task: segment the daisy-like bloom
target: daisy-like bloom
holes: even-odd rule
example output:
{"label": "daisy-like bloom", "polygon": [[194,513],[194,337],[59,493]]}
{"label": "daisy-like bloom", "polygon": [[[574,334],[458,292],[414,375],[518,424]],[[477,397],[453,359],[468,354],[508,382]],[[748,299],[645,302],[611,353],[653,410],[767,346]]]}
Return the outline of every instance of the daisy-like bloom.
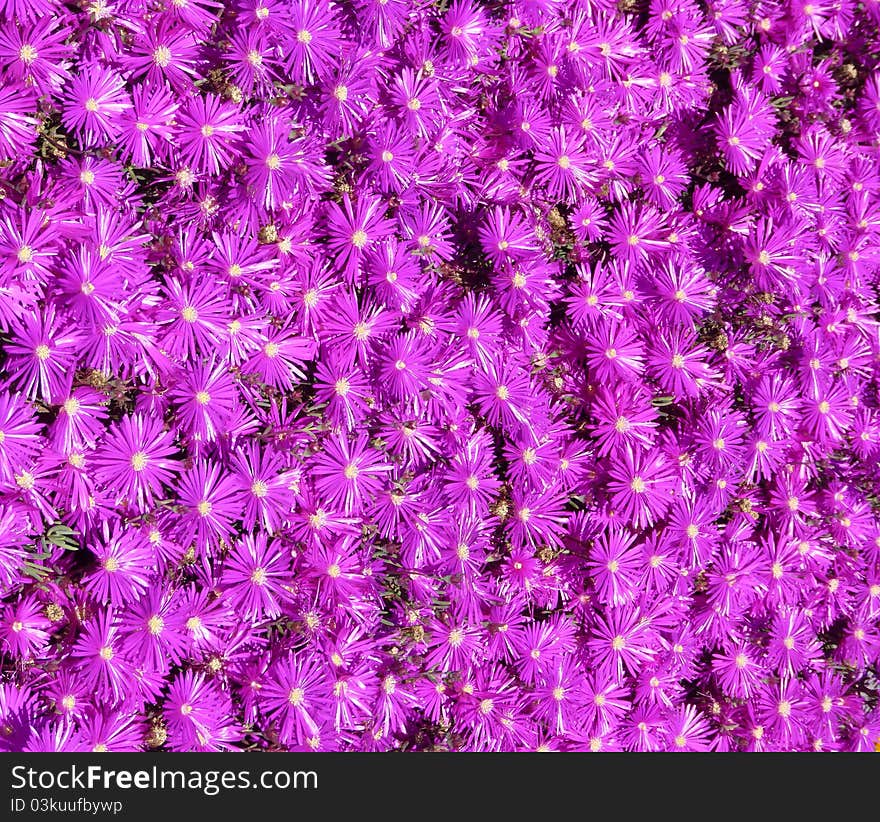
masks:
{"label": "daisy-like bloom", "polygon": [[291,390],[297,381],[306,377],[302,368],[306,361],[315,355],[315,343],[311,340],[294,334],[289,331],[271,329],[261,341],[261,346],[244,366],[246,371],[257,374],[266,384],[282,390]]}
{"label": "daisy-like bloom", "polygon": [[591,411],[597,422],[593,427],[593,433],[599,448],[599,454],[603,456],[633,446],[649,447],[653,444],[658,417],[657,412],[647,396],[636,386],[623,384],[612,392],[602,386],[591,404]]}
{"label": "daisy-like bloom", "polygon": [[278,264],[267,252],[266,248],[260,246],[254,238],[240,235],[232,232],[225,231],[221,233],[215,232],[212,237],[215,248],[208,265],[216,273],[219,280],[227,284],[234,290],[241,287],[266,288],[268,275],[275,272]]}
{"label": "daisy-like bloom", "polygon": [[99,253],[93,252],[84,246],[80,246],[76,253],[71,255],[62,264],[56,284],[60,296],[62,296],[76,319],[84,321],[94,326],[101,326],[116,321],[123,294],[122,289],[124,282],[112,266],[102,260]]}
{"label": "daisy-like bloom", "polygon": [[135,752],[143,750],[143,744],[147,731],[141,718],[136,712],[113,710],[102,708],[92,710],[82,721],[81,728],[86,750],[96,753],[113,752]]}
{"label": "daisy-like bloom", "polygon": [[654,147],[641,158],[640,167],[640,174],[644,190],[649,201],[659,208],[670,208],[675,204],[676,200],[685,190],[687,183],[686,169],[680,158],[674,153],[665,152],[659,147]]}
{"label": "daisy-like bloom", "polygon": [[318,547],[308,552],[306,559],[308,576],[315,581],[318,596],[327,598],[334,606],[355,601],[366,594],[369,584],[364,572],[363,561],[351,539],[344,537],[330,547]]}
{"label": "daisy-like bloom", "polygon": [[315,458],[313,471],[315,478],[315,488],[332,505],[340,505],[346,513],[355,511],[379,491],[383,482],[382,477],[392,470],[392,466],[383,461],[381,453],[370,447],[366,436],[360,435],[352,441],[346,437],[334,437],[327,441],[321,454]]}
{"label": "daisy-like bloom", "polygon": [[816,396],[806,398],[803,404],[802,417],[812,437],[819,441],[840,440],[850,426],[853,416],[853,408],[850,394],[842,384],[829,389],[816,391]]}
{"label": "daisy-like bloom", "polygon": [[696,321],[714,308],[716,290],[708,280],[704,271],[697,267],[680,266],[670,260],[665,263],[655,272],[652,287],[657,306],[664,320],[674,325],[687,325],[689,321]]}
{"label": "daisy-like bloom", "polygon": [[41,753],[76,752],[86,751],[87,749],[81,737],[73,724],[49,722],[32,731],[31,735],[23,750],[27,752]]}
{"label": "daisy-like bloom", "polygon": [[24,402],[19,394],[0,393],[0,478],[5,482],[12,480],[14,471],[21,465],[28,463],[35,457],[40,447],[40,434],[42,427],[35,418],[33,409]]}
{"label": "daisy-like bloom", "polygon": [[331,304],[332,311],[325,320],[322,325],[335,357],[342,363],[348,364],[357,363],[366,367],[372,358],[372,352],[378,341],[387,337],[394,328],[394,318],[389,312],[369,301],[360,301],[353,290],[346,288],[338,289]]}
{"label": "daisy-like bloom", "polygon": [[318,0],[296,0],[291,5],[288,12],[289,16],[284,25],[289,30],[288,51],[286,58],[287,65],[294,80],[301,83],[313,83],[319,77],[325,74],[338,58],[339,38],[338,25],[333,15],[333,8]]}
{"label": "daisy-like bloom", "polygon": [[33,312],[23,317],[20,326],[13,330],[13,339],[4,347],[9,358],[7,369],[15,384],[31,399],[39,397],[45,402],[58,402],[69,393],[73,376],[72,367],[76,359],[76,348],[82,338],[73,327],[67,326],[52,306],[44,312]]}
{"label": "daisy-like bloom", "polygon": [[639,591],[637,586],[641,561],[640,551],[634,545],[635,539],[634,535],[619,531],[610,531],[600,535],[591,548],[587,565],[592,574],[598,594],[602,601],[611,606],[623,605],[635,599]]}
{"label": "daisy-like bloom", "polygon": [[477,65],[479,52],[491,45],[492,32],[482,10],[469,0],[455,0],[444,14],[441,24],[441,31],[444,36],[444,49],[454,63],[471,66]]}
{"label": "daisy-like bloom", "polygon": [[401,123],[408,133],[413,134],[421,139],[428,139],[439,125],[443,106],[436,79],[429,73],[406,67],[393,75],[389,96],[391,102],[395,109],[395,118]]}
{"label": "daisy-like bloom", "polygon": [[328,249],[336,257],[337,265],[344,273],[348,281],[356,280],[361,270],[365,254],[379,241],[391,235],[393,224],[383,216],[384,205],[381,200],[370,198],[360,199],[354,204],[348,196],[343,198],[341,208],[335,204],[328,210]]}
{"label": "daisy-like bloom", "polygon": [[191,86],[192,77],[196,75],[195,65],[198,54],[198,44],[194,33],[174,25],[171,20],[165,19],[157,25],[144,26],[132,44],[131,50],[125,54],[124,66],[131,71],[134,78],[145,76],[149,85],[161,85],[166,81],[179,93]]}
{"label": "daisy-like bloom", "polygon": [[526,260],[536,255],[539,250],[534,235],[534,231],[526,222],[522,216],[509,212],[506,208],[494,209],[488,214],[485,222],[480,229],[480,240],[489,258],[499,265],[503,265],[509,261],[517,261]]}
{"label": "daisy-like bloom", "polygon": [[616,674],[619,678],[624,671],[636,676],[643,665],[652,661],[656,652],[652,642],[653,633],[649,621],[643,620],[638,608],[631,607],[609,609],[604,618],[599,618],[595,623],[592,636],[588,641],[588,648],[593,655],[600,675],[609,675]]}
{"label": "daisy-like bloom", "polygon": [[713,655],[712,662],[712,671],[724,693],[739,699],[747,699],[751,697],[760,681],[762,669],[754,656],[754,652],[746,645],[738,643],[732,643],[723,652]]}
{"label": "daisy-like bloom", "polygon": [[710,750],[711,728],[706,718],[700,714],[695,705],[683,705],[674,712],[668,721],[667,730],[667,750],[675,752],[702,752]]}
{"label": "daisy-like bloom", "polygon": [[47,695],[54,703],[56,712],[70,720],[82,720],[91,709],[89,702],[89,695],[82,681],[68,668],[61,668],[55,675],[50,687],[47,691]]}
{"label": "daisy-like bloom", "polygon": [[151,670],[167,672],[172,663],[179,663],[185,655],[187,642],[184,632],[183,618],[172,596],[158,588],[154,588],[134,604],[129,605],[121,619],[120,628],[123,635],[123,649],[126,655],[143,663]]}
{"label": "daisy-like bloom", "polygon": [[146,592],[153,568],[153,557],[148,544],[140,533],[131,528],[117,525],[110,526],[104,521],[101,536],[88,546],[94,555],[97,565],[84,577],[84,588],[102,604],[117,607],[126,605],[137,599]]}
{"label": "daisy-like bloom", "polygon": [[444,673],[456,670],[467,670],[480,650],[480,631],[473,626],[453,622],[449,624],[436,620],[430,628],[429,651],[425,661],[428,668],[435,668]]}
{"label": "daisy-like bloom", "polygon": [[246,92],[269,90],[278,72],[276,49],[264,31],[245,29],[235,32],[231,38],[229,52],[223,57],[236,86]]}
{"label": "daisy-like bloom", "polygon": [[564,126],[551,130],[547,143],[539,146],[535,153],[535,163],[538,176],[537,181],[545,187],[549,196],[555,200],[573,199],[578,200],[586,188],[595,178],[581,139],[567,134]]}
{"label": "daisy-like bloom", "polygon": [[87,68],[73,79],[68,88],[62,119],[65,125],[79,135],[88,144],[114,140],[119,133],[122,114],[131,108],[131,100],[125,89],[124,81],[119,75],[107,68],[96,65]]}
{"label": "daisy-like bloom", "polygon": [[292,510],[294,497],[293,485],[296,477],[290,471],[286,471],[282,456],[270,449],[261,449],[257,443],[252,442],[232,456],[236,481],[242,493],[244,503],[243,520],[245,528],[251,529],[258,525],[269,533],[277,532],[287,520]]}
{"label": "daisy-like bloom", "polygon": [[281,612],[281,603],[289,598],[287,581],[290,577],[290,561],[278,541],[268,542],[264,534],[259,534],[255,537],[247,534],[242,541],[237,543],[224,563],[222,581],[228,593],[229,601],[235,612],[248,619],[261,620],[277,618]]}
{"label": "daisy-like bloom", "polygon": [[418,397],[420,393],[428,387],[431,364],[430,356],[431,350],[427,341],[413,332],[403,336],[397,336],[392,339],[377,357],[379,372],[387,394],[394,400],[399,402],[412,400]]}
{"label": "daisy-like bloom", "polygon": [[767,684],[760,687],[757,695],[758,715],[765,732],[777,741],[782,746],[799,745],[803,739],[806,702],[803,697],[803,687],[797,680],[783,679],[776,684]]}
{"label": "daisy-like bloom", "polygon": [[192,671],[184,671],[176,677],[169,691],[163,714],[167,723],[169,747],[173,750],[221,751],[233,749],[241,734],[228,719],[228,697],[224,698],[214,684],[203,675]]}
{"label": "daisy-like bloom", "polygon": [[21,25],[6,25],[0,31],[0,58],[3,62],[5,77],[17,83],[33,86],[39,95],[50,95],[61,90],[62,86],[72,78],[68,68],[72,49],[66,42],[72,31],[55,15],[46,13],[34,21]]}
{"label": "daisy-like bloom", "polygon": [[780,676],[787,677],[821,663],[822,651],[813,630],[803,613],[798,610],[777,614],[772,627],[768,649],[768,658]]}
{"label": "daisy-like bloom", "polygon": [[[0,270],[5,276],[7,285],[16,280],[8,278],[22,278],[26,280],[33,280],[51,276],[51,258],[55,254],[58,240],[48,231],[44,213],[38,209],[6,215],[0,222]],[[19,314],[10,314],[7,308],[2,313],[4,327],[8,329],[19,321]],[[35,301],[33,297],[25,303],[26,294],[22,294],[19,305],[33,308]]]}
{"label": "daisy-like bloom", "polygon": [[223,329],[228,320],[228,305],[223,296],[213,284],[204,281],[191,284],[172,279],[167,283],[167,302],[160,307],[156,317],[166,330],[162,340],[171,356],[187,359],[195,358],[201,353],[208,353],[219,340]]}
{"label": "daisy-like bloom", "polygon": [[344,136],[357,132],[377,102],[376,73],[377,59],[368,52],[360,52],[355,51],[334,70],[328,73],[321,85],[322,108],[324,109],[324,121],[331,134]]}
{"label": "daisy-like bloom", "polygon": [[176,115],[177,141],[180,147],[182,161],[195,172],[216,175],[230,165],[241,133],[244,129],[239,110],[234,106],[223,102],[220,97],[210,96],[192,98]]}
{"label": "daisy-like bloom", "polygon": [[417,254],[428,257],[437,257],[443,260],[449,260],[453,253],[453,247],[451,242],[449,218],[443,208],[435,204],[425,203],[417,210],[409,210],[401,212],[398,217],[404,236],[408,238]]}
{"label": "daisy-like bloom", "polygon": [[241,517],[242,501],[240,492],[236,482],[223,466],[215,462],[199,461],[189,470],[182,474],[178,482],[178,495],[183,508],[183,516],[180,521],[179,539],[185,546],[195,542],[197,546],[218,545],[221,540],[227,542],[232,538],[233,523]]}
{"label": "daisy-like bloom", "polygon": [[51,625],[39,603],[30,597],[27,597],[7,606],[0,617],[0,648],[7,654],[27,660],[34,656],[41,656],[49,638],[48,629]]}
{"label": "daisy-like bloom", "polygon": [[344,366],[342,362],[334,358],[328,362],[322,360],[317,363],[315,377],[315,396],[318,401],[326,403],[325,413],[332,424],[352,430],[370,412],[366,401],[369,394],[369,385],[362,371],[354,366]]}
{"label": "daisy-like bloom", "polygon": [[566,495],[551,486],[539,492],[516,492],[513,497],[509,529],[512,543],[517,547],[548,545],[558,548],[562,542],[565,514]]}
{"label": "daisy-like bloom", "polygon": [[173,442],[173,433],[165,431],[161,420],[154,419],[150,420],[139,414],[124,417],[109,429],[99,446],[94,458],[97,479],[120,498],[142,511],[146,510],[162,492],[163,485],[171,482],[179,467],[179,462],[168,458],[178,451]]}
{"label": "daisy-like bloom", "polygon": [[485,434],[476,434],[453,456],[445,478],[445,489],[450,502],[457,508],[461,508],[475,515],[485,512],[496,495],[501,484],[492,471],[493,457],[491,450],[491,443]]}
{"label": "daisy-like bloom", "polygon": [[190,652],[197,651],[201,652],[211,648],[219,648],[231,632],[232,615],[225,600],[216,598],[204,589],[199,590],[193,585],[180,592],[178,603],[179,616],[182,621],[184,634]]}
{"label": "daisy-like bloom", "polygon": [[649,206],[640,207],[625,201],[612,215],[609,221],[609,240],[613,250],[619,259],[635,266],[640,270],[646,269],[653,256],[668,248],[668,241],[664,234],[662,217]]}
{"label": "daisy-like bloom", "polygon": [[321,729],[322,714],[330,702],[330,692],[325,672],[314,657],[305,653],[291,654],[274,662],[263,687],[260,699],[268,716],[277,723],[280,739],[286,743],[303,744],[307,738],[314,737]]}
{"label": "daisy-like bloom", "polygon": [[120,112],[118,123],[119,131],[116,140],[131,157],[132,162],[138,167],[149,167],[154,158],[165,156],[172,144],[174,132],[174,119],[179,106],[169,88],[163,84],[135,86],[132,91],[131,105]]}
{"label": "daisy-like bloom", "polygon": [[0,750],[7,752],[20,750],[26,743],[31,732],[33,722],[38,712],[36,695],[26,686],[20,688],[12,683],[3,683],[0,687],[0,719],[3,723],[4,733],[0,746]]}
{"label": "daisy-like bloom", "polygon": [[237,402],[237,394],[234,382],[225,364],[220,362],[192,366],[183,373],[179,382],[171,391],[170,395],[177,405],[182,425],[186,431],[199,440],[212,441],[222,432],[228,419],[233,415]]}
{"label": "daisy-like bloom", "polygon": [[383,48],[388,48],[396,39],[405,25],[408,15],[408,9],[406,0],[356,0],[352,4],[353,11],[360,25],[364,27],[371,37],[375,37]]}
{"label": "daisy-like bloom", "polygon": [[880,742],[871,675],[880,655],[880,526],[875,509],[880,432],[877,398],[880,74],[858,56],[880,48],[878,3],[854,4],[653,0],[642,5],[549,0],[494,4],[397,0],[159,0],[143,3],[0,0],[0,658],[0,749],[7,750],[574,750],[869,750]]}
{"label": "daisy-like bloom", "polygon": [[71,652],[71,657],[75,668],[85,685],[100,699],[111,705],[120,702],[128,692],[133,672],[133,663],[122,654],[122,643],[118,619],[112,610],[101,610],[93,619],[86,623]]}
{"label": "daisy-like bloom", "polygon": [[246,138],[248,154],[248,181],[259,194],[260,203],[268,210],[275,210],[285,206],[289,208],[296,196],[302,193],[314,194],[326,181],[322,166],[311,167],[306,156],[306,150],[301,141],[292,142],[289,136],[293,126],[287,119],[270,113],[256,127],[249,131]]}
{"label": "daisy-like bloom", "polygon": [[772,127],[770,108],[759,93],[749,93],[747,89],[739,88],[737,98],[719,114],[715,127],[720,150],[730,171],[740,176],[749,172],[768,146]]}
{"label": "daisy-like bloom", "polygon": [[518,365],[500,360],[492,360],[486,372],[478,371],[475,376],[474,387],[475,398],[480,410],[490,424],[500,424],[512,430],[528,423],[528,412],[532,395],[530,382],[527,374]]}
{"label": "daisy-like bloom", "polygon": [[368,141],[370,161],[369,170],[375,175],[382,189],[399,194],[407,188],[415,169],[414,162],[414,150],[412,137],[393,123],[389,123],[375,134],[370,136]]}
{"label": "daisy-like bloom", "polygon": [[455,332],[463,339],[469,354],[481,368],[489,368],[493,350],[502,337],[502,323],[500,315],[492,309],[491,302],[485,295],[477,295],[472,292],[465,296],[458,308]]}
{"label": "daisy-like bloom", "polygon": [[23,146],[32,144],[36,138],[38,120],[31,115],[36,108],[36,104],[30,95],[10,86],[0,86],[0,156],[11,159]]}
{"label": "daisy-like bloom", "polygon": [[534,488],[544,488],[552,481],[559,464],[558,455],[558,443],[550,439],[544,439],[538,440],[526,433],[521,444],[505,446],[504,454],[509,464],[509,476],[515,483]]}
{"label": "daisy-like bloom", "polygon": [[636,335],[629,326],[612,321],[601,325],[595,330],[594,335],[587,343],[587,362],[598,380],[611,383],[618,379],[627,380],[635,378],[644,369],[644,350]]}
{"label": "daisy-like bloom", "polygon": [[662,453],[652,453],[639,449],[626,448],[620,455],[620,461],[610,468],[607,486],[612,511],[634,527],[641,528],[651,525],[666,513],[674,497],[675,491],[675,476],[671,467]]}
{"label": "daisy-like bloom", "polygon": [[689,330],[683,330],[679,327],[674,332],[661,331],[654,339],[647,358],[647,370],[656,379],[663,390],[671,393],[673,397],[680,400],[690,397],[700,396],[709,387],[720,382],[717,372],[713,370],[707,361],[710,355],[706,347],[700,345],[694,332]]}
{"label": "daisy-like bloom", "polygon": [[124,170],[120,165],[112,160],[86,155],[78,159],[70,158],[62,162],[61,167],[62,171],[61,180],[62,189],[67,196],[82,197],[85,205],[91,212],[101,207],[112,208],[118,197],[132,191],[131,183],[124,178]]}

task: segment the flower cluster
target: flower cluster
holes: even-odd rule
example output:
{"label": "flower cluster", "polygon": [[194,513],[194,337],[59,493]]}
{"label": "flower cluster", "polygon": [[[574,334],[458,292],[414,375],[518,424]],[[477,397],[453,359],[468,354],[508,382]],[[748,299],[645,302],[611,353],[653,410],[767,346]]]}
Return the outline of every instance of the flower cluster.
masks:
{"label": "flower cluster", "polygon": [[880,744],[880,172],[880,8],[876,2],[792,0],[0,0],[0,750],[872,750]]}

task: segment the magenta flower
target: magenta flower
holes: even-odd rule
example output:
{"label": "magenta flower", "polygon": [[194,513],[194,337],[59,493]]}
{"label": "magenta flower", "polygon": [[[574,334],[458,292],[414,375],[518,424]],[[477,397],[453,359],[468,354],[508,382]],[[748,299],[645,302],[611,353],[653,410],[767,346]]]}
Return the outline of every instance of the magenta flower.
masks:
{"label": "magenta flower", "polygon": [[649,4],[379,0],[177,0],[158,4],[0,1],[0,749],[11,751],[447,750],[464,751],[870,751],[880,743],[876,682],[880,653],[880,417],[877,297],[880,284],[880,34],[877,4],[656,0]]}
{"label": "magenta flower", "polygon": [[178,463],[168,458],[176,452],[170,432],[165,431],[160,421],[150,421],[139,415],[125,417],[109,431],[104,438],[96,455],[97,478],[121,498],[143,510],[153,502],[154,498],[161,495],[163,484],[169,483],[178,469]]}
{"label": "magenta flower", "polygon": [[131,529],[111,531],[105,522],[101,540],[89,547],[99,564],[84,578],[84,588],[104,604],[111,604],[115,607],[125,605],[137,599],[147,591],[152,563],[152,557],[148,546],[141,535]]}
{"label": "magenta flower", "polygon": [[268,716],[278,723],[278,731],[283,740],[297,744],[303,744],[308,740],[320,735],[320,714],[329,703],[329,690],[325,680],[326,676],[315,660],[300,652],[275,661],[271,669],[269,678],[263,688],[262,700]]}
{"label": "magenta flower", "polygon": [[72,651],[73,664],[83,678],[84,683],[100,697],[111,704],[120,702],[128,692],[133,668],[132,664],[123,654],[118,622],[112,611],[105,611],[85,626]]}
{"label": "magenta flower", "polygon": [[178,132],[177,136],[181,149],[181,158],[195,173],[219,174],[221,170],[228,166],[233,156],[233,150],[243,126],[238,119],[238,111],[233,107],[225,104],[217,97],[198,98],[181,108],[176,117]]}
{"label": "magenta flower", "polygon": [[76,359],[76,348],[81,339],[72,327],[64,327],[53,308],[46,312],[39,314],[33,313],[24,317],[20,328],[13,331],[13,339],[7,346],[9,357],[9,375],[17,386],[32,399],[39,398],[46,402],[58,401],[69,392],[72,376],[70,369]]}
{"label": "magenta flower", "polygon": [[236,546],[224,564],[223,580],[232,606],[236,612],[247,618],[260,620],[276,618],[281,612],[280,603],[289,597],[286,584],[289,574],[285,566],[285,555],[278,542],[268,543],[263,535],[253,538],[248,536]]}
{"label": "magenta flower", "polygon": [[126,91],[123,79],[118,75],[100,66],[90,66],[87,70],[77,76],[69,86],[63,118],[65,125],[82,136],[87,144],[113,140],[119,134],[121,117],[131,106],[131,101]]}

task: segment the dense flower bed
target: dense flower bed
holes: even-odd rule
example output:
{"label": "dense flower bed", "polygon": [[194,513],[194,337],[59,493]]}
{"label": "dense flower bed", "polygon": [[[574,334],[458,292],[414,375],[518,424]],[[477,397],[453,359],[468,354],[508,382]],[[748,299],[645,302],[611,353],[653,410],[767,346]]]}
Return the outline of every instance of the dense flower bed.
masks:
{"label": "dense flower bed", "polygon": [[439,0],[93,0],[0,0],[0,750],[414,749],[493,750],[873,750],[879,743],[880,603],[880,243],[880,7],[851,0],[575,0]]}

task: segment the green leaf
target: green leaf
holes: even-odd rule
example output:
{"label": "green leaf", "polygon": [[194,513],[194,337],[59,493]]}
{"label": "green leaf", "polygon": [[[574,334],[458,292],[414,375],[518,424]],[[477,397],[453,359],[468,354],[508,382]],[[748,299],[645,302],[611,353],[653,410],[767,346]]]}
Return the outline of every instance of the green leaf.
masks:
{"label": "green leaf", "polygon": [[63,549],[72,551],[79,550],[80,546],[77,539],[78,533],[74,530],[60,523],[51,526],[42,538],[44,548],[49,544],[54,545]]}
{"label": "green leaf", "polygon": [[44,581],[49,576],[49,570],[44,567],[29,560],[26,560],[23,567],[24,574],[40,582]]}

